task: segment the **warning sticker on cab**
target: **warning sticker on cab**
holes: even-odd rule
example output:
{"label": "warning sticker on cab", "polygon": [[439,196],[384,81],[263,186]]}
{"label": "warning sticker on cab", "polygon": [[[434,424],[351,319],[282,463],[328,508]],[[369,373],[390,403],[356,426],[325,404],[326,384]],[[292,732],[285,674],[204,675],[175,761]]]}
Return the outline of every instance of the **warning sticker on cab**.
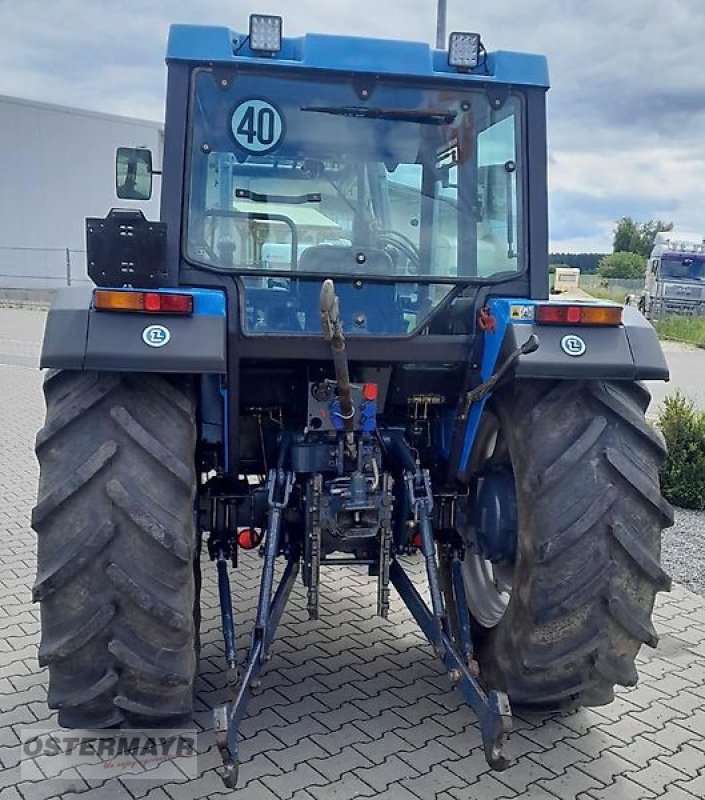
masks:
{"label": "warning sticker on cab", "polygon": [[250,98],[240,102],[233,112],[231,122],[232,133],[236,143],[242,150],[251,155],[264,155],[275,149],[282,140],[284,132],[284,122],[281,114],[277,108],[265,100],[254,98]]}
{"label": "warning sticker on cab", "polygon": [[535,307],[532,305],[512,305],[510,309],[510,318],[514,320],[533,321],[535,316]]}

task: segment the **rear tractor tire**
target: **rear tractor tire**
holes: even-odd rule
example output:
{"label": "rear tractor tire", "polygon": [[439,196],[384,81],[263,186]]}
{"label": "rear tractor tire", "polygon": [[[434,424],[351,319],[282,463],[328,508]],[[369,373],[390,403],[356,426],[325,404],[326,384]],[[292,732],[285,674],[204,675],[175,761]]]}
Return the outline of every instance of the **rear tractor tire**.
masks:
{"label": "rear tractor tire", "polygon": [[40,665],[49,669],[48,706],[58,710],[59,725],[71,728],[100,728],[120,726],[167,727],[182,724],[191,716],[196,665],[194,618],[196,533],[193,510],[196,481],[194,455],[196,441],[195,394],[189,378],[139,374],[51,371],[45,377],[46,421],[35,442],[40,468],[38,499],[31,519],[38,538],[38,572],[33,594],[41,609]]}
{"label": "rear tractor tire", "polygon": [[552,709],[606,704],[614,698],[614,685],[631,686],[637,683],[635,658],[643,643],[655,648],[658,639],[651,618],[656,592],[670,589],[670,579],[660,566],[661,530],[673,523],[672,509],[661,495],[658,472],[667,452],[661,436],[644,418],[650,395],[640,384],[629,382],[600,382],[520,381],[495,396],[492,411],[505,440],[517,496],[516,557],[504,597],[504,607],[481,624],[475,616],[475,641],[482,677],[488,686],[506,691],[513,704]]}

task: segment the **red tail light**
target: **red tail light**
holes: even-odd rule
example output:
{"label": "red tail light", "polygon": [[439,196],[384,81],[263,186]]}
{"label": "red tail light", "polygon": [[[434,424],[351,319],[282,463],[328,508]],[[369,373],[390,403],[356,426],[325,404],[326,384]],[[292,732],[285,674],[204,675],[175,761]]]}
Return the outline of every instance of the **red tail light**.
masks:
{"label": "red tail light", "polygon": [[163,293],[157,292],[144,292],[128,290],[99,290],[94,291],[94,303],[96,310],[107,311],[119,311],[164,314],[193,314],[193,296],[189,294]]}
{"label": "red tail light", "polygon": [[575,325],[588,325],[617,326],[622,323],[622,307],[614,305],[606,306],[582,304],[573,305],[554,303],[536,305],[536,322],[540,324]]}

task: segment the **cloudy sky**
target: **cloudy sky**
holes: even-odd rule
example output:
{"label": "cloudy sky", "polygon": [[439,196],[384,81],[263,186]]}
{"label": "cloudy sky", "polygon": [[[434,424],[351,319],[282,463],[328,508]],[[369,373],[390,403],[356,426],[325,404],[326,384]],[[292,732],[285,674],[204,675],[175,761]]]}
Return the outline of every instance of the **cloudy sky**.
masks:
{"label": "cloudy sky", "polygon": [[[448,29],[480,31],[488,49],[515,49],[547,54],[553,87],[549,95],[549,139],[551,218],[551,250],[610,250],[613,221],[626,214],[641,220],[656,217],[674,221],[677,229],[705,232],[705,0],[448,0]],[[163,56],[169,23],[224,24],[236,30],[245,29],[250,11],[282,13],[287,36],[313,31],[433,41],[435,34],[436,0],[133,0],[0,0],[0,94],[8,95],[157,120],[162,119],[165,76]]]}

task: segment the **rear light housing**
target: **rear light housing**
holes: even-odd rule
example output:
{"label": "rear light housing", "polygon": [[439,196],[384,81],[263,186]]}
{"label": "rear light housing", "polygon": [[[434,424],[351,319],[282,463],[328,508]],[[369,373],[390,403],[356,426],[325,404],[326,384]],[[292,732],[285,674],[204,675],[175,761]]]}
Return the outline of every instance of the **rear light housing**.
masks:
{"label": "rear light housing", "polygon": [[618,326],[622,324],[622,307],[614,305],[572,304],[546,303],[536,305],[535,318],[536,323],[547,325],[582,325],[605,326]]}
{"label": "rear light housing", "polygon": [[105,290],[99,289],[94,291],[94,305],[96,310],[103,311],[134,312],[152,314],[172,314],[189,315],[193,313],[193,295],[187,294],[132,291],[134,290]]}

